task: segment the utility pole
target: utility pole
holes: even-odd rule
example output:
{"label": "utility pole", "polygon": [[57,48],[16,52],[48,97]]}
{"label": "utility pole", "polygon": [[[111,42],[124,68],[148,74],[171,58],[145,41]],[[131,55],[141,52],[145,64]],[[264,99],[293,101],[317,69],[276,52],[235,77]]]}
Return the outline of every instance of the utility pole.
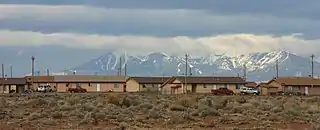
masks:
{"label": "utility pole", "polygon": [[246,64],[243,64],[243,79],[246,80],[247,78],[247,69]]}
{"label": "utility pole", "polygon": [[277,58],[276,63],[276,78],[280,77],[279,76],[279,60]]}
{"label": "utility pole", "polygon": [[120,55],[120,59],[119,63],[120,61],[119,65],[119,69],[118,73],[120,73],[117,75],[121,76],[122,74],[122,59]]}
{"label": "utility pole", "polygon": [[4,76],[5,78],[4,69],[4,64],[2,64],[2,80],[1,78],[2,86],[2,93],[4,93],[4,87],[5,89],[4,82]]}
{"label": "utility pole", "polygon": [[40,76],[41,74],[40,70],[37,71],[37,76]]}
{"label": "utility pole", "polygon": [[127,75],[127,63],[125,63],[124,74],[126,77]]}
{"label": "utility pole", "polygon": [[50,75],[49,69],[46,69],[47,76],[51,76]]}
{"label": "utility pole", "polygon": [[184,90],[183,90],[185,94],[187,91],[187,83],[188,69],[188,55],[186,52],[185,57],[185,65],[186,63],[185,70],[185,81]]}
{"label": "utility pole", "polygon": [[314,59],[315,55],[313,53],[311,56],[311,74],[312,80],[314,77]]}
{"label": "utility pole", "polygon": [[[34,81],[34,70],[35,62],[34,64],[35,60],[35,58],[33,55],[31,58],[32,63],[31,76],[31,84],[33,89]],[[31,89],[29,85],[28,89]]]}
{"label": "utility pole", "polygon": [[13,68],[11,64],[10,69],[10,78],[13,78]]}

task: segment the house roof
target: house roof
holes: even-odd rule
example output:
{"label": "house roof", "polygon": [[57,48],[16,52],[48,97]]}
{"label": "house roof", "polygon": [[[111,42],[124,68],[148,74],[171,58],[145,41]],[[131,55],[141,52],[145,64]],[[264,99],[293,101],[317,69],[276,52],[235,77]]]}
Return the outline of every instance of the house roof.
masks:
{"label": "house roof", "polygon": [[127,80],[132,79],[141,84],[162,84],[166,81],[172,77],[131,77]]}
{"label": "house roof", "polygon": [[268,85],[268,83],[261,83],[257,85],[257,87],[270,88],[278,88],[276,86]]}
{"label": "house roof", "polygon": [[32,78],[33,78],[33,82],[53,82],[54,81],[54,77],[52,76],[27,76],[25,77],[27,82],[32,82]]}
{"label": "house roof", "polygon": [[269,81],[269,83],[273,81],[280,83],[282,85],[288,85],[286,86],[290,85],[294,86],[295,85],[320,85],[320,80],[319,78],[303,77],[278,77],[280,78],[271,79],[273,80]]}
{"label": "house roof", "polygon": [[125,83],[126,81],[126,77],[124,76],[109,76],[93,75],[60,75],[58,76],[54,76],[54,82],[104,82],[121,83]]}
{"label": "house roof", "polygon": [[27,83],[25,78],[0,78],[0,84],[11,85],[26,85]]}
{"label": "house roof", "polygon": [[255,82],[248,82],[244,85],[247,87],[249,87],[253,88],[257,86],[258,84]]}
{"label": "house roof", "polygon": [[171,83],[176,79],[183,83],[185,83],[185,79],[187,79],[187,83],[194,84],[245,84],[246,82],[245,80],[240,77],[222,77],[204,76],[190,76],[186,77],[182,76],[176,76],[178,77],[173,77],[167,80],[162,86],[166,85],[165,84]]}

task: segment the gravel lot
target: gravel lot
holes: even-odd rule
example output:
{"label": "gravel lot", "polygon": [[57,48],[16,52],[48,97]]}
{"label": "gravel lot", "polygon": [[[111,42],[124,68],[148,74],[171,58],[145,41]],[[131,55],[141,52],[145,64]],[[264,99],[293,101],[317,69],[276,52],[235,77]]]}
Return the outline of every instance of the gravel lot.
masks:
{"label": "gravel lot", "polygon": [[108,94],[88,93],[82,94],[57,93],[55,94],[34,94],[26,95],[10,94],[0,95],[0,119],[1,121],[0,128],[5,129],[44,129],[48,130],[53,129],[134,129],[212,129],[224,130],[251,129],[270,129],[315,130],[320,128],[320,97],[275,97],[253,96],[222,96],[200,95],[171,95],[110,93]]}

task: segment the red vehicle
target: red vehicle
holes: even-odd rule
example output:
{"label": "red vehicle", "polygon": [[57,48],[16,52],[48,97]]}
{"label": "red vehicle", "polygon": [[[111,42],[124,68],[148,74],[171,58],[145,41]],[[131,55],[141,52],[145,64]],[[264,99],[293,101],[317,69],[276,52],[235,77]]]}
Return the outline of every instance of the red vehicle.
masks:
{"label": "red vehicle", "polygon": [[79,87],[74,87],[76,88],[68,88],[68,92],[75,93],[82,93],[87,92],[87,90],[83,88]]}
{"label": "red vehicle", "polygon": [[215,95],[232,95],[235,93],[233,91],[227,88],[218,88],[220,89],[212,90],[211,89],[211,93]]}

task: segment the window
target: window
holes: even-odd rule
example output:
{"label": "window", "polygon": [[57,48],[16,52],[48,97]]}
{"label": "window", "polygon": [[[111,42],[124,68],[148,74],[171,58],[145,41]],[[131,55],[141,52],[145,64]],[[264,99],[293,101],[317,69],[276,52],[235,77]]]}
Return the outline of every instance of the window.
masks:
{"label": "window", "polygon": [[146,88],[146,85],[144,84],[141,86],[144,88]]}
{"label": "window", "polygon": [[203,84],[203,88],[207,88],[207,84]]}
{"label": "window", "polygon": [[241,85],[237,84],[236,85],[236,89],[240,89],[241,87]]}
{"label": "window", "polygon": [[70,83],[68,83],[67,82],[66,87],[69,87],[70,85]]}
{"label": "window", "polygon": [[288,90],[292,90],[293,89],[292,86],[288,86]]}
{"label": "window", "polygon": [[153,88],[157,86],[156,84],[152,84],[152,86]]}
{"label": "window", "polygon": [[76,83],[76,87],[81,87],[81,84],[80,83]]}
{"label": "window", "polygon": [[115,83],[114,86],[114,88],[118,88],[119,87],[117,83]]}
{"label": "window", "polygon": [[224,84],[224,88],[228,88],[228,84]]}

